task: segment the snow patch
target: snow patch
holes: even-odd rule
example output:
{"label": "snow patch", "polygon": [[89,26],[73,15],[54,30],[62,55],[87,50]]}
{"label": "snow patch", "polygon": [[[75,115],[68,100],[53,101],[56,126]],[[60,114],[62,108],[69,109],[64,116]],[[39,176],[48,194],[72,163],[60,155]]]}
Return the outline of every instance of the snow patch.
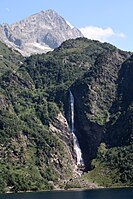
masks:
{"label": "snow patch", "polygon": [[34,42],[36,43],[31,43],[31,45],[32,45],[43,50],[51,51],[54,50],[47,45],[44,45],[46,46],[39,44],[41,43]]}

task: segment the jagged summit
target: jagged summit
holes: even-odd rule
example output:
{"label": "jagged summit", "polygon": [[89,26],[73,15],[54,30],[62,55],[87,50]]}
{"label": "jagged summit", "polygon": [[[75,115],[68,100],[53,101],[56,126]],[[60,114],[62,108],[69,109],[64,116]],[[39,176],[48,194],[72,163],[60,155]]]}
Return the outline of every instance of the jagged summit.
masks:
{"label": "jagged summit", "polygon": [[14,48],[16,49],[24,55],[27,56],[32,54],[41,53],[45,53],[57,47],[64,41],[72,38],[83,37],[82,33],[76,28],[71,28],[68,24],[56,11],[50,9],[48,10],[39,12],[28,17],[9,26],[8,24],[4,24],[0,26],[0,39],[9,46]]}
{"label": "jagged summit", "polygon": [[[40,13],[40,14],[45,15],[47,14],[48,15],[52,17],[56,15],[59,16],[59,15],[56,11],[52,9],[47,9],[49,10],[42,10]],[[37,13],[33,15],[39,14]]]}

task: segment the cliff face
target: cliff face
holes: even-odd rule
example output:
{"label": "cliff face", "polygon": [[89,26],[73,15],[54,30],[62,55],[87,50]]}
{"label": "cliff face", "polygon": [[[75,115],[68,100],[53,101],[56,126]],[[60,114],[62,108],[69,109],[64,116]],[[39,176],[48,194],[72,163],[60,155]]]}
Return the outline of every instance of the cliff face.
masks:
{"label": "cliff face", "polygon": [[[69,105],[69,90],[73,93],[74,99],[75,131],[82,152],[85,165],[85,170],[89,172],[87,178],[103,186],[120,185],[132,185],[132,153],[133,125],[132,108],[133,104],[132,73],[133,60],[132,53],[122,51],[109,44],[82,38],[65,41],[61,46],[52,52],[40,55],[36,55],[20,60],[18,65],[17,59],[20,55],[8,49],[5,45],[1,44],[1,52],[7,52],[3,56],[1,61],[0,92],[0,152],[1,156],[0,163],[2,174],[0,178],[0,187],[1,191],[6,191],[10,190],[15,191],[40,190],[51,189],[57,184],[76,175],[76,155],[74,151],[72,137],[68,126],[70,114]],[[8,58],[13,60],[13,67],[10,61],[7,62]],[[7,67],[3,70],[5,62]]]}
{"label": "cliff face", "polygon": [[58,173],[61,169],[61,173],[63,176],[63,172],[65,174],[69,173],[68,177],[66,174],[66,180],[69,176],[70,179],[72,176],[76,176],[77,171],[76,162],[76,156],[75,152],[73,148],[73,140],[68,123],[66,119],[62,114],[61,111],[58,115],[50,125],[50,132],[51,130],[53,134],[55,134],[62,143],[64,147],[63,150],[65,155],[62,157],[61,157],[57,155],[58,161],[60,162],[63,157],[62,165],[62,166],[59,164],[57,170]]}
{"label": "cliff face", "polygon": [[[118,85],[116,93],[116,99],[112,105],[110,109],[111,114],[113,114],[113,116],[108,124],[106,128],[108,133],[106,133],[105,139],[109,146],[117,146],[130,145],[128,144],[132,143],[132,116],[133,90],[131,82],[132,82],[133,68],[133,61],[132,63],[133,57],[131,56],[128,60],[123,63],[120,70],[119,70],[117,83]],[[111,128],[108,127],[111,125]]]}
{"label": "cliff face", "polygon": [[116,49],[111,51],[107,51],[101,54],[96,58],[95,62],[84,75],[73,84],[71,88],[74,94],[75,98],[75,106],[76,118],[75,118],[77,125],[77,130],[79,138],[85,159],[86,165],[89,169],[89,164],[96,155],[98,147],[104,136],[106,123],[109,123],[111,115],[110,110],[116,98],[117,92],[119,74],[121,69],[121,64],[129,57],[128,53],[126,54]]}

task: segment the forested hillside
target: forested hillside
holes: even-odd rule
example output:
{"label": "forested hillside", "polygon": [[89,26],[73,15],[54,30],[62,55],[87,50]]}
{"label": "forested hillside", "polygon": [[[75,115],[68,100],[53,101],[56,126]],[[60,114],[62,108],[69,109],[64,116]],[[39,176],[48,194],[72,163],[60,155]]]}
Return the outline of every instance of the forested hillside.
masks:
{"label": "forested hillside", "polygon": [[71,135],[68,124],[69,122],[69,111],[68,107],[69,101],[68,96],[70,88],[75,98],[75,118],[76,134],[82,151],[86,173],[81,177],[104,186],[119,186],[126,185],[131,186],[133,183],[133,173],[132,160],[133,154],[132,150],[133,146],[133,118],[132,114],[133,102],[133,91],[132,87],[133,69],[133,60],[132,53],[122,51],[107,43],[102,43],[83,38],[79,38],[74,40],[69,40],[63,43],[60,47],[49,53],[40,55],[35,55],[25,58],[0,43],[0,54],[2,55],[0,59],[0,87],[0,140],[0,191],[21,191],[53,189],[63,181],[68,180],[76,176],[76,159]]}

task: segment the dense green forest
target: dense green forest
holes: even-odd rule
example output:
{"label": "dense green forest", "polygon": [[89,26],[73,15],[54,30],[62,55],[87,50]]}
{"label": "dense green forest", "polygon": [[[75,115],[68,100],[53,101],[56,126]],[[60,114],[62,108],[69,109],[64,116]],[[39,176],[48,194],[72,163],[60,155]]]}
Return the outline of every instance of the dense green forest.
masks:
{"label": "dense green forest", "polygon": [[[25,58],[18,53],[13,51],[0,42],[0,46],[0,125],[0,192],[15,191],[32,191],[52,189],[62,181],[73,177],[75,159],[72,150],[71,138],[69,128],[62,126],[57,118],[61,112],[69,122],[68,105],[68,90],[71,89],[75,99],[75,120],[77,135],[84,159],[86,173],[81,177],[102,186],[108,187],[113,186],[133,186],[133,168],[132,164],[133,150],[133,89],[131,84],[133,75],[133,60],[132,53],[122,51],[107,43],[102,43],[83,38],[79,38],[74,40],[69,40],[63,43],[60,47],[49,53],[40,55],[35,55]],[[51,130],[51,124],[56,126],[57,131]],[[67,128],[66,132],[63,128]]]}

